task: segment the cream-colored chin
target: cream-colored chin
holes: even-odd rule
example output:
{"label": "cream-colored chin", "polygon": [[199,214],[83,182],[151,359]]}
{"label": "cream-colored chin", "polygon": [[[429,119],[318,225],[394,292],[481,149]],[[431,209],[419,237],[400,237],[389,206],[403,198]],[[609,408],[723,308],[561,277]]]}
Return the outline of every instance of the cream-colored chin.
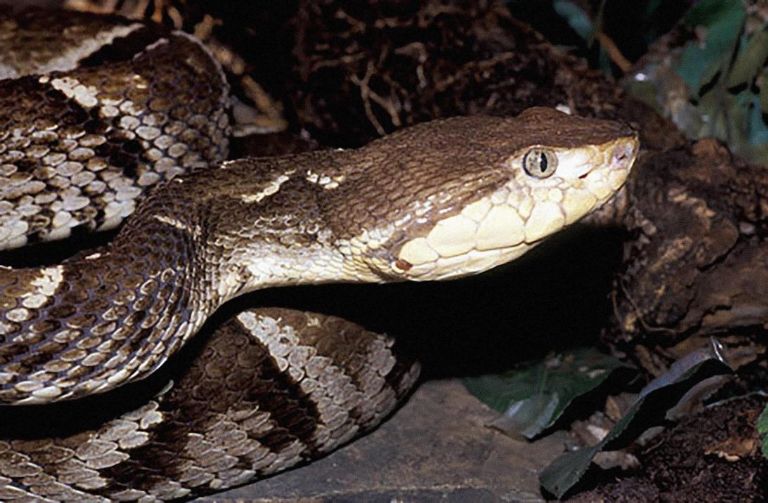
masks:
{"label": "cream-colored chin", "polygon": [[440,257],[433,262],[415,265],[400,273],[404,278],[415,281],[427,281],[459,278],[483,272],[508,262],[522,255],[537,244],[523,243],[517,246],[487,250],[472,250],[465,254],[448,258]]}

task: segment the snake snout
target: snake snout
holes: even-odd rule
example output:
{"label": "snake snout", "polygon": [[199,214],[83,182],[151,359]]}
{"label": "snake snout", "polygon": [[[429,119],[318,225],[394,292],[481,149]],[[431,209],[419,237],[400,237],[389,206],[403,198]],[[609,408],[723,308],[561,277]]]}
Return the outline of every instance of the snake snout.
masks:
{"label": "snake snout", "polygon": [[634,139],[623,142],[620,142],[614,147],[611,158],[612,164],[622,164],[633,158],[635,154],[636,142]]}

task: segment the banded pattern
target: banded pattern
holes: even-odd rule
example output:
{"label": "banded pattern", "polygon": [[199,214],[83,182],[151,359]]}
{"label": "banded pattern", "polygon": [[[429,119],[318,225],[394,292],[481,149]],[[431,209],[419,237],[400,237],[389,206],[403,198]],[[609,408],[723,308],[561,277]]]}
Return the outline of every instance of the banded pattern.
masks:
{"label": "banded pattern", "polygon": [[0,15],[0,80],[0,113],[0,250],[24,245],[29,241],[50,240],[68,237],[74,228],[105,229],[115,227],[134,210],[137,201],[146,188],[162,180],[223,160],[227,156],[228,116],[228,85],[219,66],[201,44],[181,32],[167,33],[155,27],[113,18],[83,15],[61,16],[48,11],[31,11],[13,18]]}
{"label": "banded pattern", "polygon": [[[328,452],[379,423],[412,386],[418,375],[418,365],[397,351],[393,339],[369,332],[340,318],[283,309],[261,309],[242,312],[222,325],[208,341],[184,357],[192,362],[188,368],[179,367],[170,384],[147,403],[94,427],[86,420],[109,396],[100,396],[81,413],[77,403],[61,404],[64,411],[41,420],[35,408],[0,410],[0,500],[73,501],[150,501],[183,498],[225,489],[286,468]],[[18,439],[8,434],[20,427],[28,435],[30,422],[39,426],[38,437]],[[50,431],[69,431],[63,436],[48,436]]]}

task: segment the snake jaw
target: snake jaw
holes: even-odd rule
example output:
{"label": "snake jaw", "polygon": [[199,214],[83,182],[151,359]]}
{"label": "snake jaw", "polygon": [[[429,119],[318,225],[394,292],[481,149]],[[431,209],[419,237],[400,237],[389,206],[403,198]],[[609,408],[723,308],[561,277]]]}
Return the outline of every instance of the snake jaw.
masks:
{"label": "snake jaw", "polygon": [[[406,280],[435,280],[456,278],[482,272],[517,258],[535,246],[543,239],[600,207],[621,188],[629,173],[638,151],[637,135],[630,134],[605,143],[574,148],[551,149],[557,154],[557,172],[541,177],[532,176],[522,165],[526,151],[517,153],[506,160],[503,165],[512,173],[510,180],[500,189],[465,206],[459,213],[440,220],[426,232],[403,243],[390,263],[391,274]],[[534,146],[538,153],[544,147]]]}

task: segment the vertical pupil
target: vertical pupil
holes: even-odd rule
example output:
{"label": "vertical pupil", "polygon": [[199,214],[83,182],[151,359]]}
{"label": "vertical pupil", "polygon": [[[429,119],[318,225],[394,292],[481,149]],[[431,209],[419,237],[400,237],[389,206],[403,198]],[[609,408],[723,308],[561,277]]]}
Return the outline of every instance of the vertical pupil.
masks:
{"label": "vertical pupil", "polygon": [[543,173],[547,171],[548,163],[546,156],[544,152],[540,152],[540,169],[542,173]]}

